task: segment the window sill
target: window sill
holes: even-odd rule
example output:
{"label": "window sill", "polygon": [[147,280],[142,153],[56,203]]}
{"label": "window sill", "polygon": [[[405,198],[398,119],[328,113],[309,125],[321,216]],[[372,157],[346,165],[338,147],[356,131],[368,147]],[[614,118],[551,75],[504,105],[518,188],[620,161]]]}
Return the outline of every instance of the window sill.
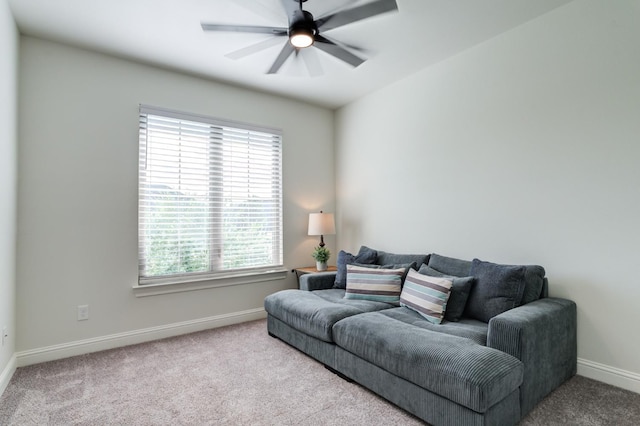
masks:
{"label": "window sill", "polygon": [[133,286],[133,292],[136,297],[143,297],[183,292],[222,287],[257,283],[261,282],[286,279],[287,274],[287,270],[283,268],[264,272],[255,272],[238,275],[230,275],[213,278],[209,277],[205,279],[191,281],[169,282],[141,285],[137,284]]}

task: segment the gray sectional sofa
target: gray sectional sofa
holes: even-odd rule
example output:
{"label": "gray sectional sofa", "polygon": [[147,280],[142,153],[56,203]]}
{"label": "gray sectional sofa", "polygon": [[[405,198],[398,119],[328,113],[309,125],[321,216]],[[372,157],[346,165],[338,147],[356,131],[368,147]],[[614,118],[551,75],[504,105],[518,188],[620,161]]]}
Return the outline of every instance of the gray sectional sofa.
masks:
{"label": "gray sectional sofa", "polygon": [[[540,400],[576,373],[576,305],[570,300],[548,297],[548,285],[544,269],[540,266],[500,265],[478,260],[468,261],[437,255],[400,255],[371,249],[363,246],[355,256],[341,251],[338,257],[338,271],[300,276],[300,290],[285,290],[268,296],[265,301],[269,334],[282,340],[314,358],[331,370],[366,387],[432,425],[510,425],[518,423]],[[405,269],[404,280],[410,267],[426,276],[445,277],[451,285],[448,299],[443,306],[443,318],[435,321],[405,303],[382,301],[364,296],[349,297],[350,274],[355,270],[349,263],[375,269]]]}

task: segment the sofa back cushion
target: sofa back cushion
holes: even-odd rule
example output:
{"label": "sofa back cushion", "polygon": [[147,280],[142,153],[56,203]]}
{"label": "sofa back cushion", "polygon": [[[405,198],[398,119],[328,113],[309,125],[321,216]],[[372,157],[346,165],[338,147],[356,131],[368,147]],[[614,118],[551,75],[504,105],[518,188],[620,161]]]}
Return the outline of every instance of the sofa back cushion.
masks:
{"label": "sofa back cushion", "polygon": [[342,289],[346,289],[347,271],[347,265],[356,263],[359,264],[375,264],[377,257],[377,251],[364,246],[362,246],[359,251],[358,254],[354,255],[343,250],[338,253],[337,262],[336,261],[337,269],[333,288]]}
{"label": "sofa back cushion", "polygon": [[404,268],[405,272],[402,278],[402,282],[404,283],[406,277],[409,269],[418,270],[418,266],[415,261],[410,263],[392,264],[379,265],[377,264],[368,264],[352,263],[352,265],[364,267],[372,269],[395,269]]}
{"label": "sofa back cushion", "polygon": [[[544,267],[537,265],[502,265],[505,266],[525,266],[525,288],[521,304],[527,304],[542,297],[546,297],[547,291],[547,282],[545,276],[546,273]],[[465,260],[439,255],[440,254],[432,253],[429,258],[428,266],[434,270],[444,275],[460,277],[472,276],[471,272],[472,262]]]}
{"label": "sofa back cushion", "polygon": [[418,268],[424,263],[427,263],[429,259],[429,254],[400,254],[385,252],[377,249],[377,258],[375,263],[379,265],[402,264],[409,264],[415,262]]}
{"label": "sofa back cushion", "polygon": [[546,271],[542,266],[536,265],[525,265],[525,288],[522,301],[523,305],[543,297],[543,290],[545,283],[545,277]]}
{"label": "sofa back cushion", "polygon": [[449,257],[439,255],[439,254],[434,253],[429,256],[428,266],[445,275],[461,277],[466,277],[471,275],[470,273],[472,262],[465,260]]}
{"label": "sofa back cushion", "polygon": [[525,287],[525,267],[516,265],[501,265],[474,259],[471,268],[471,275],[475,277],[476,282],[471,291],[465,310],[465,316],[486,322],[495,316],[521,305]]}

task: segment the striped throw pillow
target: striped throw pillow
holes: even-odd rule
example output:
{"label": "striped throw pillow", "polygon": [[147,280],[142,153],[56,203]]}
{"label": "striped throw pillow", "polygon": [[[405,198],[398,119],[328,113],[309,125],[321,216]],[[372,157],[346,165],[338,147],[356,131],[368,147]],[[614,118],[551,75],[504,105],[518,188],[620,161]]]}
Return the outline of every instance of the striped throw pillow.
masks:
{"label": "striped throw pillow", "polygon": [[345,299],[357,299],[368,300],[391,303],[399,303],[403,277],[407,268],[391,269],[376,269],[352,265],[347,265],[347,274]]}
{"label": "striped throw pillow", "polygon": [[420,274],[414,270],[409,270],[400,298],[400,305],[411,309],[417,312],[430,322],[436,324],[440,324],[444,316],[447,303],[452,285],[452,280],[447,278],[433,277]]}

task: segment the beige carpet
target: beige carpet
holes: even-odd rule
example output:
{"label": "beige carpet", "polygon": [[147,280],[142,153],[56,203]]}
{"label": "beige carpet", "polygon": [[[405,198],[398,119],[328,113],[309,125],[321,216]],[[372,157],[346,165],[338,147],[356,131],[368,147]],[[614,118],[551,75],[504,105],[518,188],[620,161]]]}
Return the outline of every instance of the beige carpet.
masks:
{"label": "beige carpet", "polygon": [[[267,334],[263,320],[26,367],[18,369],[0,400],[0,425],[421,425],[420,421],[356,384],[346,382],[310,358]],[[523,425],[573,424],[578,425],[636,425],[640,416],[640,395],[577,376],[545,400],[523,421]]]}

